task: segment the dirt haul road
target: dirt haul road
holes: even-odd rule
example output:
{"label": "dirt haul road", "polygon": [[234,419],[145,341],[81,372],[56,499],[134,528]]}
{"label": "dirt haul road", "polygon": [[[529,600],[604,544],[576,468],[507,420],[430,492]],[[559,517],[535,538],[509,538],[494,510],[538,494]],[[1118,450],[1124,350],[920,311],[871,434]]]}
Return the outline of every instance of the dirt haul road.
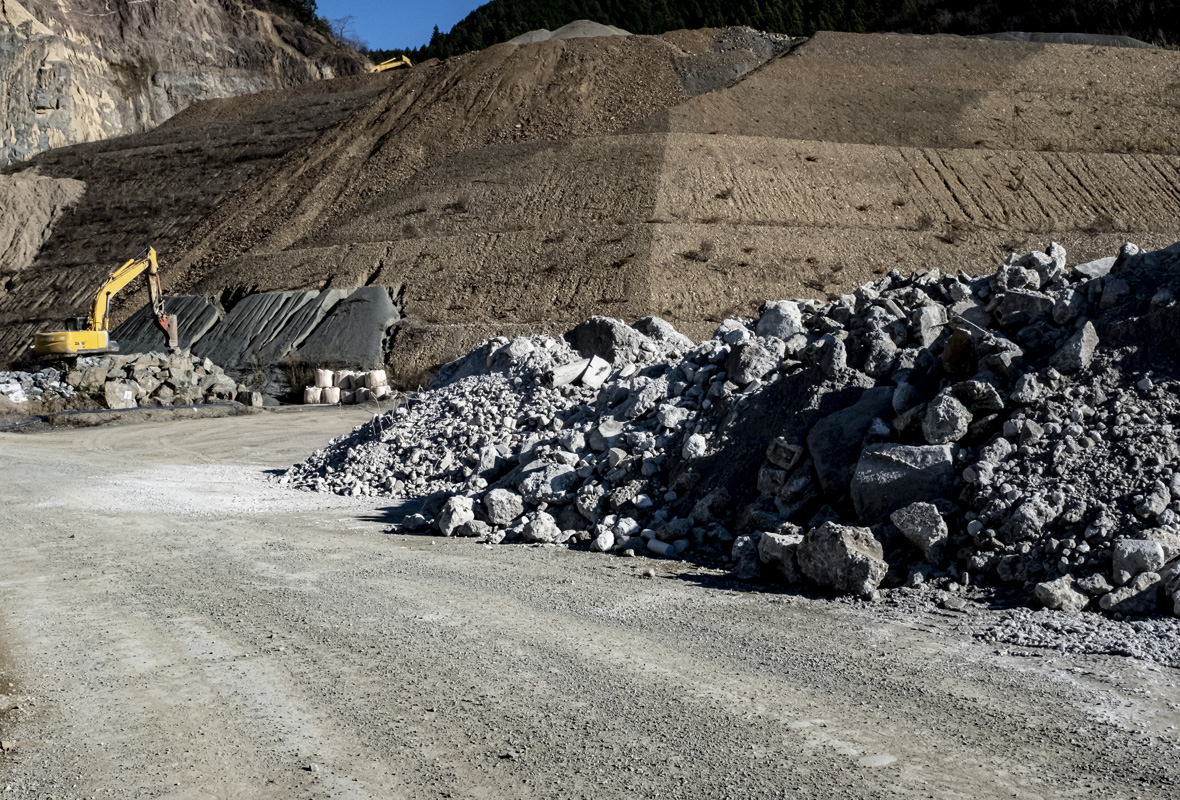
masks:
{"label": "dirt haul road", "polygon": [[3,628],[0,644],[0,738],[16,748],[0,757],[3,797],[342,798],[512,797],[1177,798],[1176,672],[1130,659],[1001,650],[959,635],[939,616],[890,622],[872,607],[754,591],[680,563],[612,558],[551,548],[499,547],[386,533],[381,503],[299,493],[276,486],[267,471],[291,464],[366,417],[365,411],[338,409],[329,412],[251,416],[22,435],[0,434]]}

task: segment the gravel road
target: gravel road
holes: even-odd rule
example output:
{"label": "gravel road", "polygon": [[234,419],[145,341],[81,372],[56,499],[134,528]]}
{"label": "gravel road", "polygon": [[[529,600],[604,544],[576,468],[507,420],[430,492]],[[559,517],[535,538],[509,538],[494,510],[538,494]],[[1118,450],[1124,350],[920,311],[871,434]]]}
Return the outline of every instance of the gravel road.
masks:
{"label": "gravel road", "polygon": [[1144,798],[1178,797],[1180,698],[1176,670],[1126,658],[996,649],[958,631],[948,611],[901,617],[872,608],[748,589],[687,564],[389,534],[381,502],[298,493],[276,486],[268,472],[295,462],[367,417],[363,410],[336,410],[52,431],[34,435],[0,434],[0,526],[6,541],[0,563],[0,737],[0,792],[4,797],[303,798]]}

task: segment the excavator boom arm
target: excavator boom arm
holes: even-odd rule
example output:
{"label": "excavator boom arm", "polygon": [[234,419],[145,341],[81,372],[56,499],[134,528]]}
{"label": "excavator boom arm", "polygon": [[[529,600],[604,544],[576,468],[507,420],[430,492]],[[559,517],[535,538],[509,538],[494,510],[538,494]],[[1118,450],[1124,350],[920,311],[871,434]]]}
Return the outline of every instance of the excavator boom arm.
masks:
{"label": "excavator boom arm", "polygon": [[157,261],[157,254],[153,247],[148,247],[110,274],[108,279],[94,296],[89,322],[89,329],[96,331],[109,331],[110,300],[120,291],[146,271],[149,291],[154,312],[163,325],[165,315]]}

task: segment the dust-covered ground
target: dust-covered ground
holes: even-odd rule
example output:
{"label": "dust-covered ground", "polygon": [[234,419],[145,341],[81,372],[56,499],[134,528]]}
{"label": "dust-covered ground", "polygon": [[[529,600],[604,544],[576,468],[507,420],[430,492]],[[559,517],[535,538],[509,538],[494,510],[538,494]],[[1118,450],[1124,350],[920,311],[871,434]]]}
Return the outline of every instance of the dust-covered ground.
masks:
{"label": "dust-covered ground", "polygon": [[493,797],[1176,798],[1180,692],[1175,669],[1139,660],[987,644],[971,636],[963,619],[994,612],[842,604],[751,589],[686,563],[605,557],[547,547],[478,547],[470,542],[389,534],[382,501],[303,494],[278,487],[270,475],[369,417],[366,410],[344,409],[54,431],[35,435],[0,434],[0,518],[5,536],[0,617],[0,790],[7,797]]}

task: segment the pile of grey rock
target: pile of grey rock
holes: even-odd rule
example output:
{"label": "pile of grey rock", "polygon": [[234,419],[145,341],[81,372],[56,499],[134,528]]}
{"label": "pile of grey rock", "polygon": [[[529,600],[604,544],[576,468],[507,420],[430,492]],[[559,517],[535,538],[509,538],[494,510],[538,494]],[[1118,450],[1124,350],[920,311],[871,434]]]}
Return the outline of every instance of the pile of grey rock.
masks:
{"label": "pile of grey rock", "polygon": [[139,407],[179,406],[236,401],[254,407],[263,406],[263,395],[250,390],[209,360],[195,357],[186,351],[172,354],[151,353],[79,358],[75,366],[64,377],[65,384],[78,392],[95,397],[103,407],[111,409],[127,409]]}
{"label": "pile of grey rock", "polygon": [[728,559],[734,574],[868,597],[883,591],[960,590],[973,585],[1005,588],[1052,609],[1134,615],[1176,610],[1180,601],[1180,454],[1173,426],[1180,423],[1180,302],[1180,245],[1150,254],[1126,244],[1117,256],[1070,267],[1060,245],[1009,259],[990,276],[890,273],[837,300],[768,302],[758,320],[727,319],[710,339],[697,346],[655,317],[634,325],[596,316],[564,336],[492,340],[440,372],[432,386],[289,470],[283,481],[318,491],[431,498],[430,512],[407,518],[402,527],[488,541],[579,545],[622,555]]}
{"label": "pile of grey rock", "polygon": [[0,371],[0,395],[12,404],[21,404],[31,401],[35,403],[69,399],[76,394],[75,389],[63,380],[62,374],[54,368],[46,368],[36,372],[8,371]]}

